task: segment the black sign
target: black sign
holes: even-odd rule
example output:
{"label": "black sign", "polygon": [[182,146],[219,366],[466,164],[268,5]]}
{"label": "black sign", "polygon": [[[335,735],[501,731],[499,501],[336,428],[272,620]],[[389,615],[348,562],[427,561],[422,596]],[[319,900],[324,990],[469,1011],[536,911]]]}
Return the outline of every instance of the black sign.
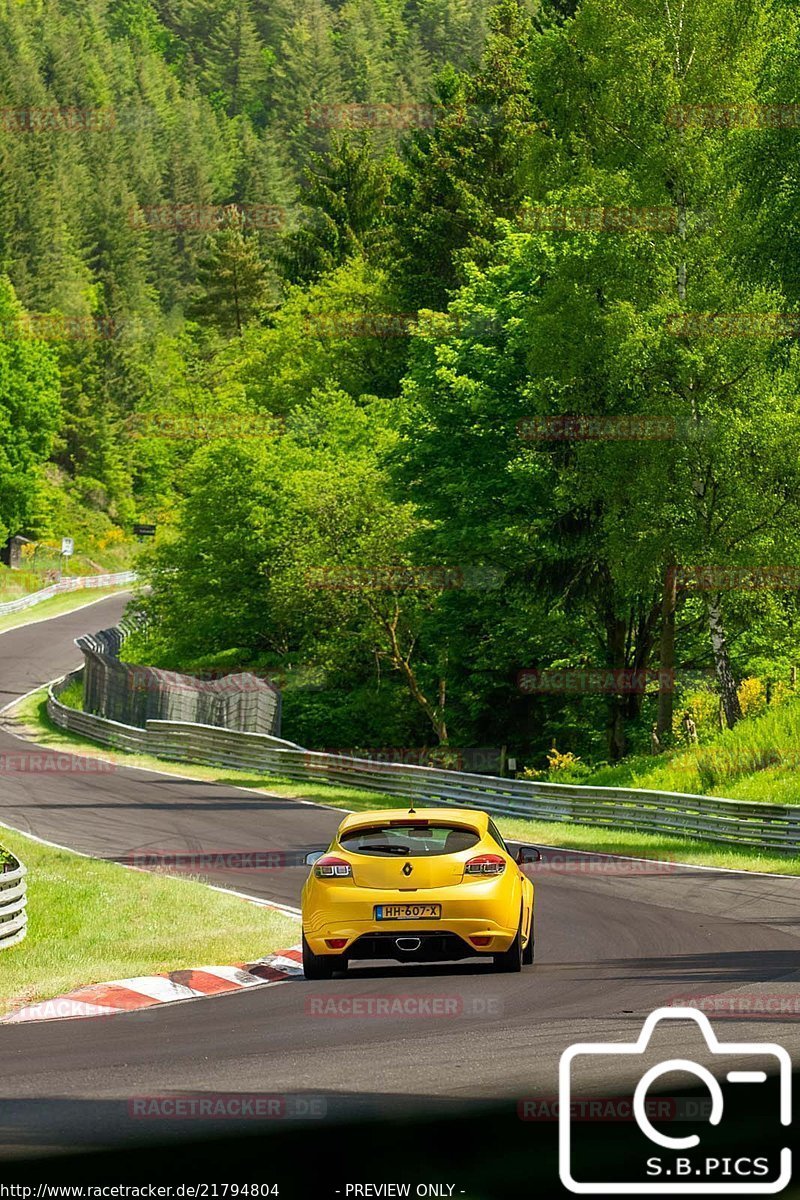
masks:
{"label": "black sign", "polygon": [[138,537],[151,537],[155,536],[156,530],[156,524],[134,524],[133,529],[134,535]]}

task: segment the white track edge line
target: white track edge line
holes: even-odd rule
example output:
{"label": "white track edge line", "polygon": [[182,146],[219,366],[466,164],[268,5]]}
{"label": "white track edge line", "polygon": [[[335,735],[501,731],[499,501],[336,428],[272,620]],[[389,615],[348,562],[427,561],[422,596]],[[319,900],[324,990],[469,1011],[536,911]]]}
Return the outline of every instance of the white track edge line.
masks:
{"label": "white track edge line", "polygon": [[[762,871],[751,871],[743,868],[719,867],[707,865],[686,863],[659,859],[616,854],[605,852],[579,849],[536,842],[544,848],[566,851],[579,854],[610,858],[623,861],[648,862],[698,871],[742,875],[756,878],[781,879],[798,879],[800,876]],[[211,780],[205,780],[198,777],[175,772],[161,771],[154,768],[121,763],[119,769],[139,770],[169,778],[181,778],[201,783],[210,783],[214,786],[224,786],[251,794],[255,791],[261,791],[280,799],[286,798],[259,788],[246,788],[240,785],[232,784],[223,785]],[[362,810],[352,810],[315,801],[294,798],[297,803],[318,808],[347,813],[352,813]],[[10,708],[21,703],[36,692],[51,686],[57,680],[53,680],[32,690],[24,696],[14,700],[0,711],[0,717]],[[20,740],[29,744],[38,744],[5,727],[4,731]],[[510,815],[505,819],[514,820],[530,820],[535,822],[536,818],[529,818]],[[100,755],[84,754],[90,758],[96,758]],[[69,847],[59,846],[57,848],[69,850]],[[242,893],[230,892],[235,895],[245,895]],[[510,841],[519,840],[509,836]],[[257,899],[248,895],[247,899]],[[90,855],[85,855],[85,857],[97,857]],[[493,814],[501,817],[503,814]],[[225,891],[230,889],[218,889]],[[296,910],[299,916],[300,910]]]}
{"label": "white track edge line", "polygon": [[41,837],[16,827],[1,819],[0,826],[42,845],[57,849],[81,857],[123,869],[138,871],[183,882],[199,884],[206,888],[252,902],[261,907],[266,907],[280,911],[286,915],[299,918],[301,914],[300,909],[267,899],[209,883],[199,879],[189,879],[183,876],[149,871],[145,868],[134,866],[111,859],[103,858]]}
{"label": "white track edge line", "polygon": [[123,585],[118,590],[106,596],[97,597],[87,602],[54,614],[31,621],[25,621],[0,631],[0,636],[17,631],[21,628],[35,625],[68,616],[98,603],[109,600],[118,595],[124,595],[132,592],[132,587]]}
{"label": "white track edge line", "polygon": [[[112,1017],[149,1015],[168,1007],[174,1007],[185,1004],[190,1004],[199,1000],[221,1000],[253,991],[285,984],[296,977],[288,976],[284,979],[260,981],[256,984],[249,985],[223,992],[207,994],[199,994],[167,1001],[163,1001],[136,1009],[118,1009],[103,1014],[47,1017],[23,1022],[15,1022],[15,1026],[22,1026],[78,1020],[97,1020]],[[40,1001],[35,1003],[40,1004],[52,1003],[62,997],[54,997],[47,1001]],[[0,1027],[4,1027],[6,1023],[0,1020]]]}

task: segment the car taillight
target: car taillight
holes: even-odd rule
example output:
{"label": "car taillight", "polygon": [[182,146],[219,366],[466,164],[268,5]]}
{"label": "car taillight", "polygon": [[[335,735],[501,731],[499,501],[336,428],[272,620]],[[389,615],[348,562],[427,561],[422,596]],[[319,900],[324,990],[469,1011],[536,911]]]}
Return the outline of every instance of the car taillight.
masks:
{"label": "car taillight", "polygon": [[352,871],[350,863],[339,857],[332,855],[326,855],[317,860],[314,867],[315,875],[319,878],[344,877],[352,876]]}
{"label": "car taillight", "polygon": [[467,861],[465,865],[465,874],[476,875],[499,875],[505,870],[505,861],[501,856],[494,854],[483,854]]}

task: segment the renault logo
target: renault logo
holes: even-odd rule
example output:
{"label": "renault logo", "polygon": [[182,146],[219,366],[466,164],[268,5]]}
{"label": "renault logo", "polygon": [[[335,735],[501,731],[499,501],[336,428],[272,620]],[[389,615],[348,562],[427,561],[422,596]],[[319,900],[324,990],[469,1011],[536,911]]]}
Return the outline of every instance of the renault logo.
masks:
{"label": "renault logo", "polygon": [[409,876],[412,872],[413,868],[411,864],[407,862],[403,865],[402,872],[405,876]]}

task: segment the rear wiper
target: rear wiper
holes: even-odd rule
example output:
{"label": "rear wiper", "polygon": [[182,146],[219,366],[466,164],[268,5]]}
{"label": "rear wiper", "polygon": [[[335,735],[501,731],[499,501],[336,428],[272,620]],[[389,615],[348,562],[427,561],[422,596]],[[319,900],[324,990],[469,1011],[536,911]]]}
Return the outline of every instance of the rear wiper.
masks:
{"label": "rear wiper", "polygon": [[409,853],[410,848],[407,846],[399,846],[395,844],[373,844],[367,847],[362,847],[360,853],[366,853],[377,852],[381,853],[400,854],[405,855]]}

